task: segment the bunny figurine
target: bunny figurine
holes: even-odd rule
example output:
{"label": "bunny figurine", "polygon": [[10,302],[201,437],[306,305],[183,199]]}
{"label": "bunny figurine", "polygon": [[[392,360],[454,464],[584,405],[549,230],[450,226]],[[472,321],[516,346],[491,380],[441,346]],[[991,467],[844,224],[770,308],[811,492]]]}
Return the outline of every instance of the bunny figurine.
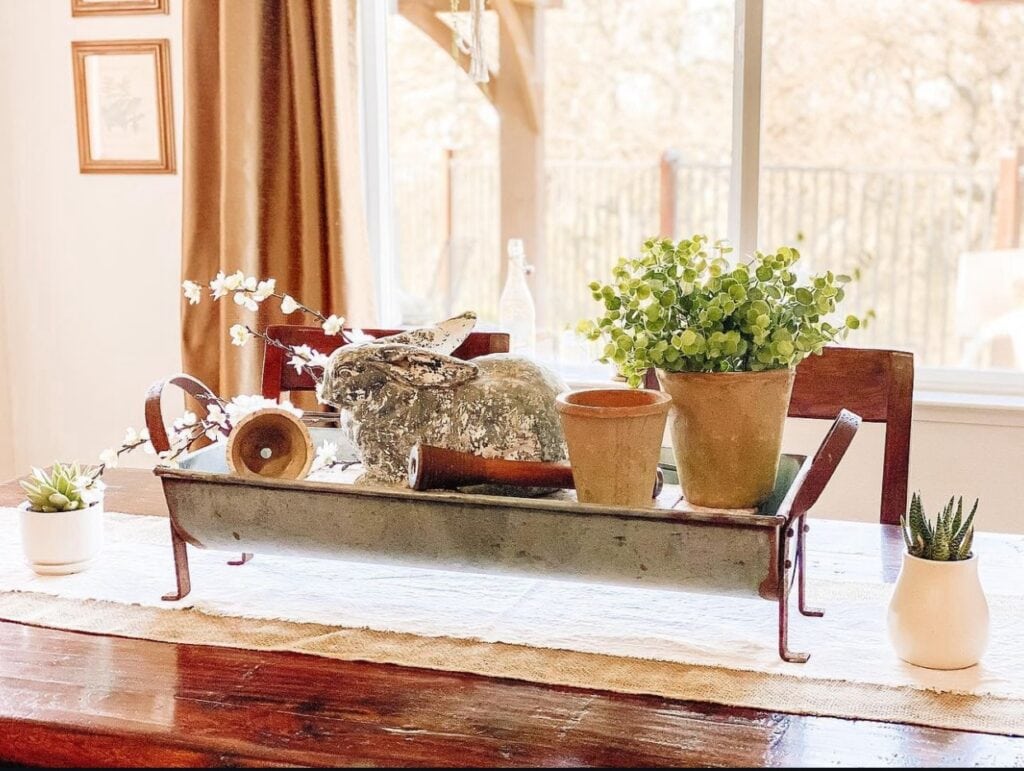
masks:
{"label": "bunny figurine", "polygon": [[568,388],[556,374],[526,357],[495,353],[465,362],[450,355],[467,337],[476,319],[471,313],[438,324],[365,343],[344,346],[332,353],[318,392],[321,401],[341,409],[341,424],[357,448],[366,471],[360,482],[399,483],[406,481],[409,451],[418,442],[494,457],[518,460],[559,461],[567,457],[560,420],[555,405],[557,395]]}

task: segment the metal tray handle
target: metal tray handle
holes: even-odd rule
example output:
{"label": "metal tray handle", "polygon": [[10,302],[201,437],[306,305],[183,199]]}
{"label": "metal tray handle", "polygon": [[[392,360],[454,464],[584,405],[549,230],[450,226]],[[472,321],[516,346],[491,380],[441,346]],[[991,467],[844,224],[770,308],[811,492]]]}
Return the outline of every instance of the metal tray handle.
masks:
{"label": "metal tray handle", "polygon": [[190,375],[180,374],[153,383],[148,390],[145,401],[145,421],[154,449],[158,452],[166,452],[171,448],[162,413],[161,399],[165,386],[172,385],[179,387],[198,402],[203,418],[207,412],[207,404],[216,400],[215,394],[203,383]]}

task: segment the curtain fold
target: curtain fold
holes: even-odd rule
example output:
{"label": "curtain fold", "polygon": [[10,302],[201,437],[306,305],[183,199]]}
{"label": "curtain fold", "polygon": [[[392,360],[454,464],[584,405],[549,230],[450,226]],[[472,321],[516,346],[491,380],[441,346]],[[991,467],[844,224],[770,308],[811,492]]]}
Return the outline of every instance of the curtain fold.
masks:
{"label": "curtain fold", "polygon": [[[205,284],[219,271],[276,278],[278,289],[321,311],[347,317],[355,325],[370,325],[374,320],[372,275],[362,197],[357,115],[355,0],[184,0],[183,278]],[[228,328],[239,321],[260,324],[310,321],[281,315],[275,300],[265,302],[255,317],[226,298],[215,303],[206,298],[197,306],[183,305],[183,368],[222,395],[258,392],[263,347],[254,343],[240,349],[229,342]]]}

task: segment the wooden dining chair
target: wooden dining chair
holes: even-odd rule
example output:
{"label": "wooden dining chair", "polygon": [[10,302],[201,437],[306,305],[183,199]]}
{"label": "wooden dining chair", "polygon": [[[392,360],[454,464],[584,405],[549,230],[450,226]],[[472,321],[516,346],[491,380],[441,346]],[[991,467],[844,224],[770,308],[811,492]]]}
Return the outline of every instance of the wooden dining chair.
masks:
{"label": "wooden dining chair", "polygon": [[[315,382],[307,371],[298,372],[287,364],[287,352],[269,343],[265,347],[262,377],[262,395],[267,398],[279,399],[283,392],[315,390]],[[345,336],[352,330],[344,330],[341,336],[329,335],[319,327],[283,325],[270,325],[266,331],[268,337],[288,346],[307,345],[320,353],[328,354],[351,341]],[[465,360],[493,353],[509,352],[509,334],[497,332],[472,332],[452,355]],[[362,329],[363,333],[375,338],[384,337],[404,331],[399,329]]]}
{"label": "wooden dining chair", "polygon": [[[881,492],[880,523],[885,524],[899,524],[900,516],[906,512],[907,501],[914,376],[913,353],[863,348],[826,347],[820,356],[810,356],[798,364],[788,417],[834,420],[843,408],[858,414],[866,422],[885,424],[885,439]],[[658,389],[657,377],[649,370],[645,383],[648,388]]]}

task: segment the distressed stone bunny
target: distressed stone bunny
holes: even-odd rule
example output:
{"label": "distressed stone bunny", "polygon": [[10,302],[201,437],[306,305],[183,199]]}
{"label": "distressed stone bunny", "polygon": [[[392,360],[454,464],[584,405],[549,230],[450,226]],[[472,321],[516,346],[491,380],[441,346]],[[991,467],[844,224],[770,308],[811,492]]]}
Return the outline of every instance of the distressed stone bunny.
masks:
{"label": "distressed stone bunny", "polygon": [[554,399],[567,387],[553,372],[524,357],[496,353],[464,362],[449,355],[467,338],[476,316],[466,314],[439,324],[366,343],[344,346],[333,353],[319,388],[320,400],[341,409],[341,424],[359,451],[366,473],[361,482],[405,483],[409,451],[417,441],[487,456],[523,460],[559,461],[568,457]]}

